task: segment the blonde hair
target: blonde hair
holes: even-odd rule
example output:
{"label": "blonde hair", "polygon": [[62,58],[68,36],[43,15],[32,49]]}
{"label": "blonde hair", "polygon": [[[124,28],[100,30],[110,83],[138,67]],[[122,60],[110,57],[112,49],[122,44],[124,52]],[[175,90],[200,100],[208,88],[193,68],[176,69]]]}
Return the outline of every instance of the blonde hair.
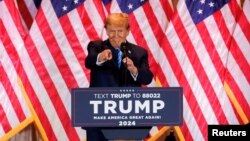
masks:
{"label": "blonde hair", "polygon": [[107,25],[122,26],[126,27],[128,30],[130,27],[128,14],[124,13],[111,13],[107,18],[105,24],[105,26],[103,27],[107,28]]}

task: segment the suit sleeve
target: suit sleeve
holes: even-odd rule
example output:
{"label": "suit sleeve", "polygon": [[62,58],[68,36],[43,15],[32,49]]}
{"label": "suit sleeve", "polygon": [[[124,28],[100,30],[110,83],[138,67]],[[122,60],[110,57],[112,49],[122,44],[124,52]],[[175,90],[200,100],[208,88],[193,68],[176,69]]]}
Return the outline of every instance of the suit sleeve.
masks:
{"label": "suit sleeve", "polygon": [[137,65],[138,72],[137,81],[144,85],[146,85],[152,82],[153,77],[153,73],[151,71],[149,67],[148,58],[148,54],[146,50],[141,51],[143,52],[142,59],[141,57],[140,62],[138,66]]}
{"label": "suit sleeve", "polygon": [[92,41],[88,44],[87,48],[88,52],[88,54],[85,60],[85,64],[86,68],[93,69],[91,68],[97,67],[96,63],[98,54],[101,52],[101,41]]}

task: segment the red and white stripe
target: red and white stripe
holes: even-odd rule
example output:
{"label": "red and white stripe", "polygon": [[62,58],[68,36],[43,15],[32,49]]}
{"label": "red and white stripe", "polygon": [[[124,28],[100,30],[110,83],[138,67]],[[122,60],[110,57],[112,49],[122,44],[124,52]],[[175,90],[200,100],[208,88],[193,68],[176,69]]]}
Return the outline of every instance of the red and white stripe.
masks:
{"label": "red and white stripe", "polygon": [[29,30],[31,26],[36,14],[38,9],[37,8],[35,5],[34,0],[15,0],[17,6],[19,10],[23,24],[27,30]]}
{"label": "red and white stripe", "polygon": [[249,0],[245,0],[243,7],[243,10],[237,22],[233,35],[227,62],[227,68],[226,81],[231,89],[236,99],[243,111],[244,115],[246,118],[243,122],[246,124],[246,123],[250,121],[250,97],[249,93],[250,89],[250,73],[249,75],[250,69],[250,30],[249,32],[250,24],[250,17],[248,13],[249,13],[250,9],[250,2]]}
{"label": "red and white stripe", "polygon": [[[19,66],[21,65],[19,57],[17,56],[17,52],[22,50],[23,46],[23,38],[25,34],[22,29],[22,27],[19,17],[15,15],[18,12],[12,0],[7,0],[3,1],[0,1],[0,10],[1,8],[0,17],[0,138],[3,138],[5,134],[11,131],[24,121],[26,119],[31,116],[30,110],[24,98],[24,94],[19,83],[18,82],[21,77],[22,72]],[[24,83],[26,82],[21,82]]]}

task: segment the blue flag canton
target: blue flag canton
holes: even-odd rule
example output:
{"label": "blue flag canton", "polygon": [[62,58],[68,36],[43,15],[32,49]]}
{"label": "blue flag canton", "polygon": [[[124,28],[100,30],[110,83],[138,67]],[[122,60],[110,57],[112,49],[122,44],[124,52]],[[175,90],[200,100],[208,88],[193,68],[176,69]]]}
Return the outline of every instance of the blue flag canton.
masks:
{"label": "blue flag canton", "polygon": [[76,8],[82,4],[85,0],[51,0],[51,2],[57,16],[60,17],[66,14],[72,10]]}
{"label": "blue flag canton", "polygon": [[186,0],[186,4],[192,18],[195,24],[197,24],[206,18],[214,13],[218,10],[219,10],[226,4],[231,0]]}
{"label": "blue flag canton", "polygon": [[128,13],[128,14],[132,12],[141,6],[149,0],[117,0],[117,2],[122,12],[127,13]]}

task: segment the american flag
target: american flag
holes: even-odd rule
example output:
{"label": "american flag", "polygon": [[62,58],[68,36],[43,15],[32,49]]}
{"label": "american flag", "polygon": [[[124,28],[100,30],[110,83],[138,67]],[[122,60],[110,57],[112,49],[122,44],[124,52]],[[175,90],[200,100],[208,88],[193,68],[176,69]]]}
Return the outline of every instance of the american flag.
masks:
{"label": "american flag", "polygon": [[[128,40],[147,49],[149,54],[149,63],[155,77],[153,83],[147,86],[160,86],[164,87],[181,86],[184,90],[184,121],[183,126],[174,128],[180,140],[207,140],[207,124],[239,124],[249,122],[249,97],[247,93],[249,89],[248,73],[246,73],[249,66],[249,55],[244,50],[240,58],[245,58],[238,60],[237,55],[234,51],[233,41],[237,34],[236,26],[242,29],[249,27],[249,18],[246,13],[243,18],[239,18],[242,12],[240,4],[233,0],[216,1],[210,0],[187,0],[179,1],[176,8],[171,0],[75,0],[43,0],[37,11],[31,19],[29,34],[24,38],[23,47],[12,46],[17,50],[21,68],[20,79],[34,109],[35,123],[44,140],[83,140],[86,135],[83,129],[72,127],[70,119],[70,89],[77,87],[89,87],[89,70],[84,67],[84,60],[87,54],[87,45],[90,40],[107,38],[104,28],[104,21],[108,13],[119,12],[125,12],[129,14],[131,29]],[[239,30],[244,34],[245,38],[235,39],[235,43],[249,51],[249,30]],[[165,128],[159,127],[153,127],[149,134],[153,137],[147,140],[155,140],[154,136]],[[27,2],[33,0],[16,0],[20,3],[25,2],[28,6]],[[238,72],[244,79],[237,80]],[[229,96],[231,91],[235,97],[235,100]],[[19,4],[20,14],[23,8]],[[232,59],[235,64],[230,64]],[[238,65],[237,69],[231,68]],[[240,85],[242,80],[245,85]],[[26,10],[31,8],[25,6]],[[34,0],[33,5],[38,1]],[[239,113],[244,110],[244,114]],[[28,28],[30,26],[25,22]]]}
{"label": "american flag", "polygon": [[179,1],[176,12],[173,17],[165,33],[167,36],[165,40],[163,40],[162,45],[165,45],[164,51],[168,58],[168,59],[162,63],[168,63],[171,74],[168,80],[170,86],[177,85],[184,87],[184,124],[180,128],[181,133],[178,137],[188,140],[207,140],[208,132],[206,127],[210,124],[239,124],[239,119],[237,116],[224,88],[224,83],[225,69],[227,61],[228,50],[231,43],[231,37],[236,24],[236,18],[240,13],[239,4],[234,0],[215,1],[213,0],[188,0],[184,1]]}
{"label": "american flag", "polygon": [[26,93],[23,90],[23,86],[26,82],[22,82],[20,78],[22,74],[22,65],[20,59],[19,53],[20,49],[24,47],[23,39],[26,34],[21,22],[20,17],[16,16],[18,12],[12,0],[5,0],[0,2],[0,62],[0,140],[7,140],[9,135],[10,131],[20,131],[26,126],[33,121],[30,109],[27,103],[28,101]]}

